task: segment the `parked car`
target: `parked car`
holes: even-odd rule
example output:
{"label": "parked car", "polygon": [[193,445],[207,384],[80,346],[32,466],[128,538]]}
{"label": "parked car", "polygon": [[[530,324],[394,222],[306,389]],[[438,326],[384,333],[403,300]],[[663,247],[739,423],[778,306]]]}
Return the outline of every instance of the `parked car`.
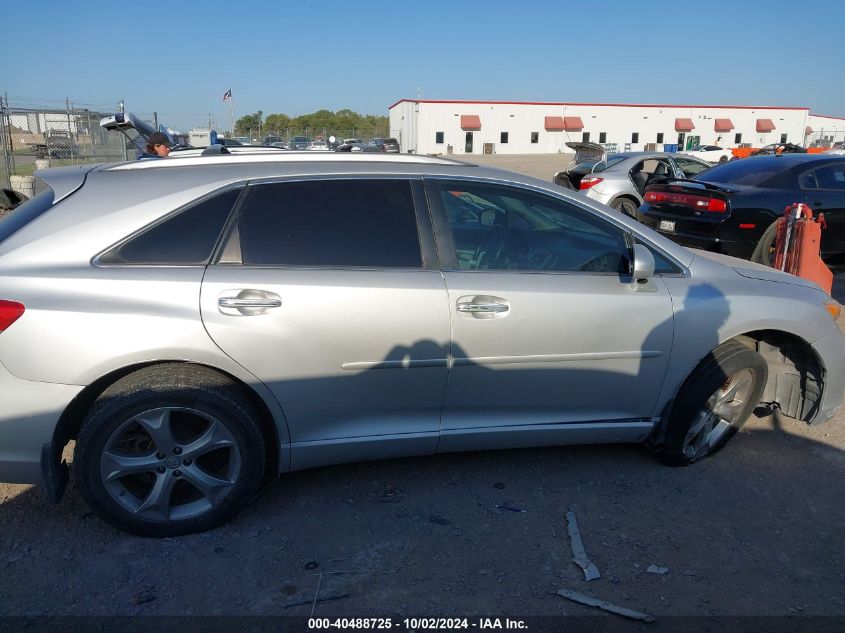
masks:
{"label": "parked car", "polygon": [[825,422],[839,410],[845,385],[845,341],[834,319],[838,305],[811,282],[763,267],[685,248],[581,195],[523,175],[434,157],[281,153],[273,160],[269,151],[39,170],[47,188],[0,223],[0,481],[43,484],[50,498],[59,500],[68,478],[62,450],[73,439],[75,485],[96,516],[119,528],[145,536],[172,536],[211,528],[233,517],[274,475],[339,462],[494,448],[609,442],[644,442],[669,465],[689,465],[722,449],[761,401],[809,423]]}
{"label": "parked car", "polygon": [[602,146],[594,143],[573,142],[566,145],[577,152],[575,157],[566,170],[555,174],[553,182],[566,188],[579,190],[589,197],[620,211],[631,217],[635,217],[637,209],[643,201],[642,195],[646,186],[655,179],[671,177],[689,177],[710,168],[710,164],[690,156],[658,152],[635,152],[606,154]]}
{"label": "parked car", "polygon": [[385,152],[390,153],[400,153],[400,145],[397,139],[392,137],[390,138],[386,138],[384,141]]}
{"label": "parked car", "polygon": [[290,141],[288,145],[290,150],[306,150],[310,143],[310,139],[306,136],[293,136]]}
{"label": "parked car", "polygon": [[275,142],[270,146],[272,147],[280,149],[286,150],[290,149],[287,143],[283,141],[277,141],[279,142]]}
{"label": "parked car", "polygon": [[824,152],[826,154],[841,155],[845,155],[845,142],[836,142],[831,145],[829,149]]}
{"label": "parked car", "polygon": [[384,145],[385,143],[385,138],[376,137],[369,140],[367,144],[374,145]]}
{"label": "parked car", "polygon": [[328,151],[329,149],[328,145],[325,141],[319,140],[315,140],[309,145],[307,149],[311,151]]}
{"label": "parked car", "polygon": [[218,144],[228,147],[238,146],[239,147],[244,145],[239,140],[232,138],[224,138],[218,137],[217,140]]}
{"label": "parked car", "polygon": [[272,146],[277,143],[284,143],[285,141],[281,137],[273,135],[267,135],[262,142],[263,145],[268,146]]}
{"label": "parked car", "polygon": [[717,166],[689,180],[675,179],[647,186],[644,203],[636,214],[639,220],[681,244],[747,259],[771,266],[776,232],[775,222],[787,206],[797,202],[807,203],[815,212],[824,212],[828,228],[822,231],[821,255],[828,259],[845,254],[845,158],[826,154],[787,154],[789,155],[752,157]]}
{"label": "parked car", "polygon": [[690,149],[679,153],[692,156],[709,163],[721,163],[726,162],[734,157],[733,153],[729,149],[725,149],[715,145],[695,145]]}
{"label": "parked car", "polygon": [[797,153],[806,153],[806,149],[798,145],[790,143],[776,143],[774,144],[767,145],[762,148],[752,151],[751,156],[774,155]]}
{"label": "parked car", "polygon": [[336,147],[334,151],[339,152],[369,152],[383,153],[385,150],[383,145],[374,145],[358,142],[352,143],[344,141],[345,142]]}
{"label": "parked car", "polygon": [[360,139],[356,138],[346,138],[348,139],[343,139],[342,143],[345,144],[363,144],[363,143]]}

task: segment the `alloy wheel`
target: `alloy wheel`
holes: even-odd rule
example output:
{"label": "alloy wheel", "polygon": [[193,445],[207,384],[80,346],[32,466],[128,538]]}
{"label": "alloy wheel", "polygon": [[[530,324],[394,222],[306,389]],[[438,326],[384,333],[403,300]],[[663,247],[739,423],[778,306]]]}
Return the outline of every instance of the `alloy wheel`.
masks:
{"label": "alloy wheel", "polygon": [[698,412],[685,437],[683,448],[684,455],[692,461],[702,458],[712,451],[726,435],[734,424],[740,421],[739,417],[748,401],[755,383],[753,370],[746,368],[730,376],[706,401],[704,405]]}
{"label": "alloy wheel", "polygon": [[109,495],[121,508],[145,520],[156,522],[183,520],[199,516],[221,505],[237,483],[241,468],[241,453],[234,436],[224,424],[206,412],[184,407],[161,407],[142,412],[123,422],[109,437],[100,456],[100,478]]}

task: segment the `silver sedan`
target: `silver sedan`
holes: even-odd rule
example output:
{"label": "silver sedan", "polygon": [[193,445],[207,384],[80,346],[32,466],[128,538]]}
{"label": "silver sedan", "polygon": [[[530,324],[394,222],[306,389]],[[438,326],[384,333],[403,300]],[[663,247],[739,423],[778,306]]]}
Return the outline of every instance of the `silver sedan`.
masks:
{"label": "silver sedan", "polygon": [[633,218],[642,203],[645,187],[658,178],[689,178],[711,167],[709,163],[687,155],[657,152],[630,152],[605,155],[601,146],[593,143],[569,143],[569,147],[576,150],[576,156],[567,169],[555,174],[553,182],[569,189],[579,190],[588,197],[620,211]]}
{"label": "silver sedan", "polygon": [[41,482],[52,500],[60,499],[69,475],[62,451],[74,439],[73,475],[80,494],[99,517],[118,528],[142,535],[170,536],[212,528],[233,517],[266,483],[282,473],[334,463],[468,450],[592,443],[641,442],[672,467],[693,464],[722,449],[761,402],[789,417],[813,424],[830,419],[840,406],[845,385],[845,344],[835,321],[839,306],[813,283],[756,264],[684,248],[600,203],[519,174],[426,156],[375,153],[267,152],[154,159],[98,166],[75,166],[39,172],[47,188],[0,222],[0,482]]}

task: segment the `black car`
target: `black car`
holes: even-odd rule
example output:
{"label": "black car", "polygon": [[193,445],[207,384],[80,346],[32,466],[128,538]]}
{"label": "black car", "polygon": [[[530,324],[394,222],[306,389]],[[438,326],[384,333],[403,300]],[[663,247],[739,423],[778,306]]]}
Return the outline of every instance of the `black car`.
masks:
{"label": "black car", "polygon": [[822,231],[821,254],[830,263],[840,263],[845,252],[845,156],[810,154],[785,154],[778,156],[760,156],[718,165],[691,179],[674,179],[650,185],[645,190],[644,203],[637,212],[638,220],[682,245],[721,253],[771,265],[776,231],[775,222],[792,203],[807,203],[814,212],[825,214],[827,228]]}
{"label": "black car", "polygon": [[806,149],[798,145],[790,143],[775,143],[763,147],[752,152],[751,156],[773,155],[777,155],[793,153],[806,153]]}

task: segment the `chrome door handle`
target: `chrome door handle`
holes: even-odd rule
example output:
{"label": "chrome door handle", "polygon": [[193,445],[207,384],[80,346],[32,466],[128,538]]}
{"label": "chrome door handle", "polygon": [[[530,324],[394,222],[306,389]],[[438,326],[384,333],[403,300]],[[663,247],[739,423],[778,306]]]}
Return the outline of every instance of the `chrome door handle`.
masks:
{"label": "chrome door handle", "polygon": [[282,303],[280,299],[260,298],[221,297],[218,303],[220,307],[227,308],[273,308],[280,307]]}
{"label": "chrome door handle", "polygon": [[499,313],[509,311],[509,306],[505,304],[495,303],[483,303],[457,302],[457,309],[459,312],[476,313]]}
{"label": "chrome door handle", "polygon": [[281,299],[277,294],[256,289],[233,289],[221,293],[218,298],[218,310],[223,314],[234,316],[250,316],[261,315],[268,309],[281,307],[282,303]]}

